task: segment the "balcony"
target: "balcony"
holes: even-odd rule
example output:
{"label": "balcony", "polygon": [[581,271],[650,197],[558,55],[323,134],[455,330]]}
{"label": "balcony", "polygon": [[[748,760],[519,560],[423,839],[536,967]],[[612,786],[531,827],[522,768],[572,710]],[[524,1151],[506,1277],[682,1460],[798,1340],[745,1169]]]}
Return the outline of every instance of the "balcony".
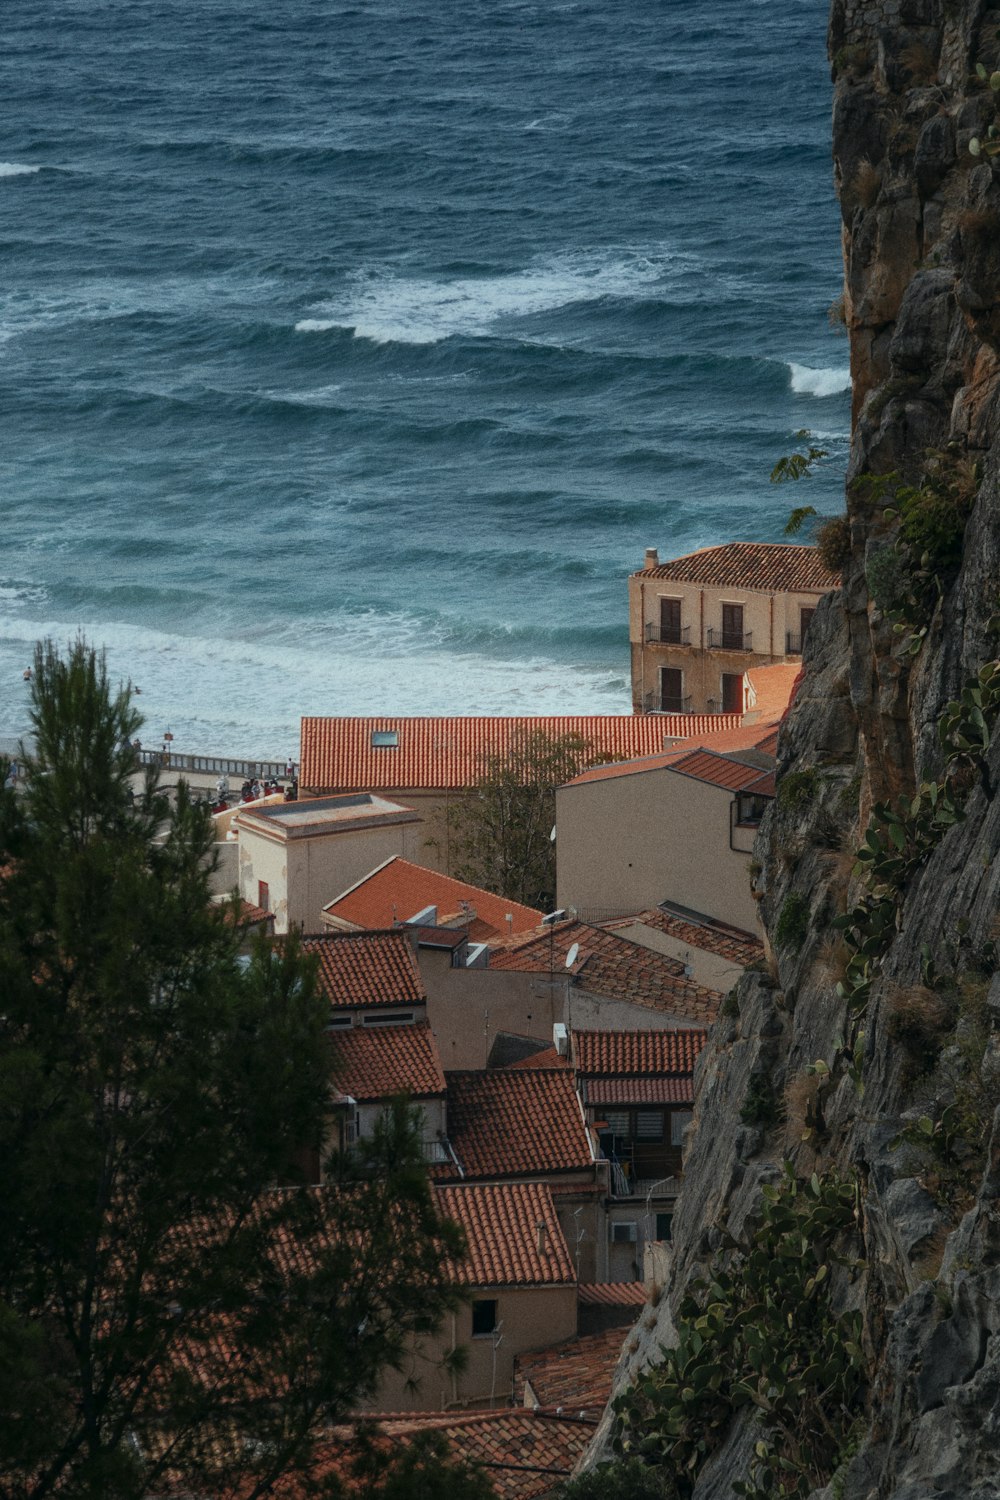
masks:
{"label": "balcony", "polygon": [[658,1177],[640,1177],[635,1174],[632,1163],[620,1160],[614,1155],[608,1157],[610,1180],[609,1185],[611,1196],[620,1199],[643,1199],[654,1196],[661,1198],[676,1196],[681,1189],[681,1177],[679,1172],[672,1174],[668,1165],[666,1175]]}
{"label": "balcony", "polygon": [[801,655],[802,649],[802,635],[789,632],[786,635],[786,655]]}
{"label": "balcony", "polygon": [[709,628],[707,632],[707,645],[711,649],[740,652],[749,652],[753,651],[752,642],[752,632],[739,632]]}
{"label": "balcony", "polygon": [[675,697],[658,694],[649,694],[643,699],[643,712],[647,714],[669,714],[673,715],[688,714],[692,713],[692,700],[691,696],[683,697]]}
{"label": "balcony", "polygon": [[665,627],[661,624],[647,623],[645,630],[645,638],[647,643],[686,646],[690,646],[690,626]]}

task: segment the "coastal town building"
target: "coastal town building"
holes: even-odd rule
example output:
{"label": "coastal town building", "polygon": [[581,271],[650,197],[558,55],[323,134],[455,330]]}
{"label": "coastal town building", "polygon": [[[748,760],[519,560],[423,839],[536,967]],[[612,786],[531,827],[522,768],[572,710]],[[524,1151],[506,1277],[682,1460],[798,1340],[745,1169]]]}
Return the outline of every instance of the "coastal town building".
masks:
{"label": "coastal town building", "polygon": [[[719,719],[678,714],[652,718],[630,715],[499,717],[308,717],[301,720],[301,794],[305,798],[368,794],[405,804],[425,820],[418,839],[406,849],[392,850],[445,873],[455,873],[454,829],[448,812],[481,780],[492,758],[513,754],[529,735],[541,733],[553,738],[577,736],[595,762],[655,754],[678,739],[739,725],[739,714]],[[326,892],[324,904],[344,890],[347,880]]]}
{"label": "coastal town building", "polygon": [[[443,1330],[415,1342],[402,1371],[385,1370],[375,1402],[366,1403],[366,1410],[399,1412],[510,1404],[513,1387],[514,1362],[517,1356],[568,1340],[577,1333],[577,1276],[548,1185],[536,1181],[450,1185],[435,1188],[438,1210],[464,1229],[468,1248],[466,1257],[453,1266],[454,1282],[466,1292],[468,1301],[449,1317]],[[461,1345],[468,1356],[461,1372],[446,1356]]]}
{"label": "coastal town building", "polygon": [[812,616],[820,597],[839,585],[839,577],[824,566],[815,547],[776,543],[732,542],[710,547],[661,563],[656,549],[647,549],[643,568],[629,577],[629,622],[633,708],[637,714],[665,715],[719,713],[741,714],[749,707],[746,675],[756,666],[799,659]]}
{"label": "coastal town building", "polygon": [[728,992],[747,968],[763,961],[764,947],[760,937],[686,908],[664,901],[657,907],[607,924],[616,934],[679,960],[695,981],[724,994]]}
{"label": "coastal town building", "polygon": [[323,924],[328,929],[346,931],[389,927],[397,923],[461,930],[471,942],[479,943],[536,928],[543,917],[541,912],[394,855],[332,900],[321,911]]}
{"label": "coastal town building", "polygon": [[367,791],[332,798],[251,806],[234,813],[232,825],[238,840],[238,889],[241,897],[273,915],[275,932],[282,934],[294,928],[308,932],[320,931],[323,904],[393,855],[412,855],[421,843],[420,813]]}
{"label": "coastal town building", "polygon": [[776,727],[764,723],[706,738],[694,748],[682,745],[658,756],[592,768],[557,790],[557,897],[558,905],[601,920],[630,915],[667,901],[751,933],[758,925],[749,876],[750,858],[759,823],[774,794]]}

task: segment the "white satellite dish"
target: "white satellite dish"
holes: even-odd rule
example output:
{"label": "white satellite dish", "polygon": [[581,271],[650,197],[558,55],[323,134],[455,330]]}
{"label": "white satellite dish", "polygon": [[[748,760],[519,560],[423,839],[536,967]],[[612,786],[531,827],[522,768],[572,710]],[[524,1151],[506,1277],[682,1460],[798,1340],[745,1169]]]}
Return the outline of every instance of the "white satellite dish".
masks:
{"label": "white satellite dish", "polygon": [[571,969],[577,960],[579,952],[579,942],[574,942],[570,948],[566,956],[565,965],[567,969]]}

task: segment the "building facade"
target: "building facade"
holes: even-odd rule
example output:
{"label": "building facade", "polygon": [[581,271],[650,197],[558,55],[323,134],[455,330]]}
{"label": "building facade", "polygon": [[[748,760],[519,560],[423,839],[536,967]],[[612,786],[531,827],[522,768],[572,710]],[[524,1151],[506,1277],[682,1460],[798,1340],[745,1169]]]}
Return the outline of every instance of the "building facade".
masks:
{"label": "building facade", "polygon": [[704,549],[660,564],[656,549],[646,551],[645,566],[629,578],[632,703],[636,714],[743,713],[747,706],[746,673],[754,667],[798,659],[818,600],[840,583],[822,564],[814,547],[780,544],[735,542]]}

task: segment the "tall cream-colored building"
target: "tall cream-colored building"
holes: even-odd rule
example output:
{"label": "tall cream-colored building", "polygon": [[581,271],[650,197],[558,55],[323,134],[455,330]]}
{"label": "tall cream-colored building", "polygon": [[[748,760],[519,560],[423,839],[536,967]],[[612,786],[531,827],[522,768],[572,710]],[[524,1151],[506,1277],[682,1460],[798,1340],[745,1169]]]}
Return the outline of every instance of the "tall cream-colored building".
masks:
{"label": "tall cream-colored building", "polygon": [[660,564],[656,549],[647,549],[644,568],[629,578],[632,696],[636,714],[742,713],[747,706],[745,674],[754,667],[798,658],[815,608],[822,595],[839,585],[839,578],[824,567],[815,547],[772,543],[735,542],[707,548]]}

